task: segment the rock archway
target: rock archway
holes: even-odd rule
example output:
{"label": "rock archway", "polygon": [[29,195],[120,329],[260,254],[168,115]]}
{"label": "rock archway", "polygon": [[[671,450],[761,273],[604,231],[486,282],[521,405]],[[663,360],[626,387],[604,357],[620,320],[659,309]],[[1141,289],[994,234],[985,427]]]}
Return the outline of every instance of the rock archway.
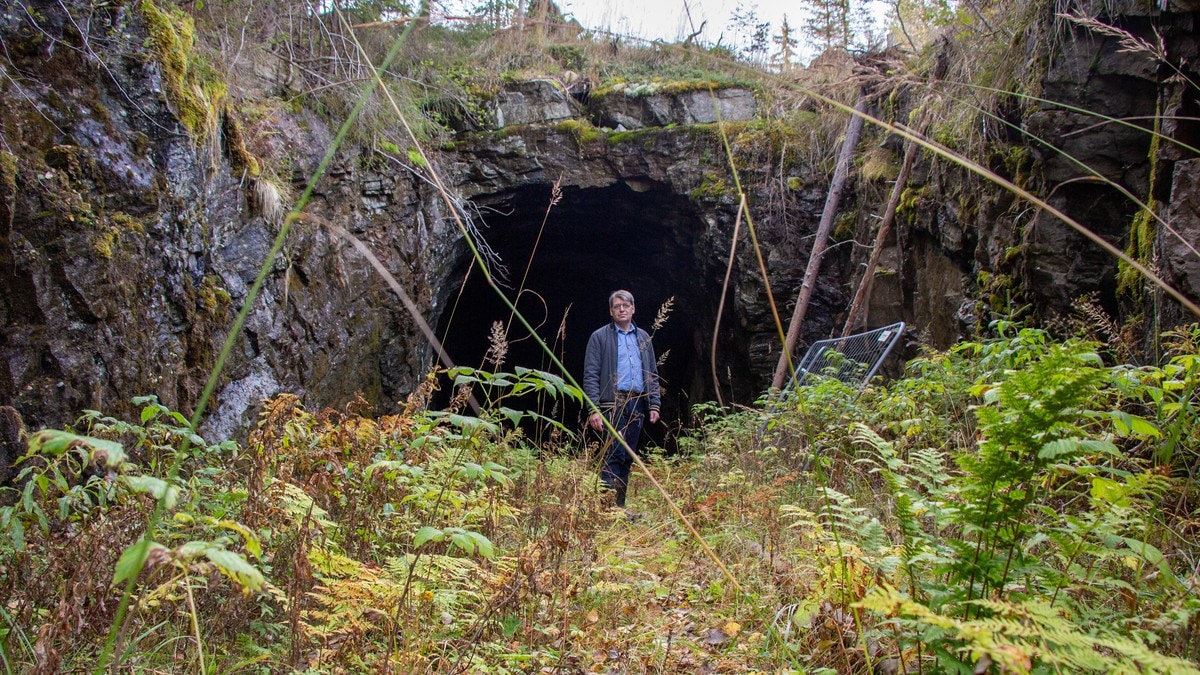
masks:
{"label": "rock archway", "polygon": [[[660,184],[622,182],[595,188],[564,187],[561,200],[551,208],[548,186],[528,186],[474,198],[482,216],[481,235],[507,268],[504,293],[512,299],[521,290],[518,308],[573,376],[581,377],[585,346],[590,332],[609,320],[606,309],[607,294],[620,287],[630,290],[637,298],[636,324],[652,333],[660,357],[664,416],[674,426],[687,423],[692,403],[715,399],[709,361],[710,343],[717,312],[723,268],[719,268],[720,255],[707,249],[704,220],[691,201]],[[476,269],[466,272],[471,259],[463,252],[439,292],[437,328],[456,361],[469,365],[482,365],[493,321],[509,322],[510,312]],[[520,325],[514,325],[504,370],[519,366],[556,370],[548,357]],[[722,330],[724,364],[744,358],[747,351],[733,343],[733,331]],[[579,425],[578,407],[570,406],[554,413],[570,427]],[[667,300],[673,300],[666,320],[655,330],[655,319]],[[739,365],[723,375],[749,372]],[[749,377],[737,383],[749,387]]]}

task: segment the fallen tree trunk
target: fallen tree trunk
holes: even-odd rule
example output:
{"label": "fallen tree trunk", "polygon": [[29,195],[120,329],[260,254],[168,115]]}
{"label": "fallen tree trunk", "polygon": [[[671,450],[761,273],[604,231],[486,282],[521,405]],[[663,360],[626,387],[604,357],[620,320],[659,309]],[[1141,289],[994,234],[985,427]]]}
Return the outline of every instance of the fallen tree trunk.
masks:
{"label": "fallen tree trunk", "polygon": [[840,337],[847,337],[856,327],[857,320],[862,313],[873,284],[873,278],[886,240],[894,223],[896,211],[919,147],[916,143],[909,141],[903,162],[874,241],[872,252],[849,310],[842,332]]}
{"label": "fallen tree trunk", "polygon": [[855,109],[849,121],[820,223],[816,233],[803,281],[785,339],[785,344],[772,381],[772,388],[780,389],[791,370],[791,354],[797,340],[815,285],[829,236],[845,186],[850,163],[861,132],[866,104],[866,96],[860,93]]}

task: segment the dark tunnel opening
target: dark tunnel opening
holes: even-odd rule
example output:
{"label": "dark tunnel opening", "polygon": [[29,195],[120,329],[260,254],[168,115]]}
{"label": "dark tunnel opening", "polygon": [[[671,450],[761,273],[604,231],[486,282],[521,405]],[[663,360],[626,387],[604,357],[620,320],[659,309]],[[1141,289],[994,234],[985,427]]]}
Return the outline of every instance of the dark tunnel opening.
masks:
{"label": "dark tunnel opening", "polygon": [[[576,380],[581,381],[586,344],[591,332],[608,322],[607,299],[612,290],[627,289],[636,296],[635,324],[651,333],[660,364],[663,423],[647,426],[648,441],[671,450],[680,431],[691,424],[691,405],[715,399],[709,360],[710,346],[724,272],[720,256],[704,250],[705,225],[689,201],[665,187],[616,185],[602,188],[564,188],[561,200],[547,212],[551,195],[548,187],[524,189],[474,199],[482,215],[481,235],[507,268],[504,293],[512,299],[523,286],[516,306]],[[440,289],[438,331],[451,357],[460,365],[483,366],[493,322],[508,323],[510,312],[476,269],[467,272],[471,259],[466,255],[449,273],[446,288]],[[557,372],[552,362],[518,322],[513,324],[507,356],[500,370],[511,372],[518,366]],[[746,350],[739,348],[728,327],[722,330],[722,376],[748,373]],[[584,428],[580,405],[571,403],[542,411],[576,432]],[[653,327],[661,307],[673,298],[668,317],[658,328]],[[724,326],[733,325],[726,308]]]}

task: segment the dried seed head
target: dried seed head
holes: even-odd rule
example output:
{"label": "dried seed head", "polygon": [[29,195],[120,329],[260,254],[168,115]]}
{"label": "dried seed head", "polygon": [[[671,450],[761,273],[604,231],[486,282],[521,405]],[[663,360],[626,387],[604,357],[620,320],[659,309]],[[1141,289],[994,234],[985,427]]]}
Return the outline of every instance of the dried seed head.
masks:
{"label": "dried seed head", "polygon": [[489,339],[490,345],[485,360],[499,369],[505,360],[508,349],[508,343],[503,323],[499,321],[495,321],[491,328]]}
{"label": "dried seed head", "polygon": [[665,301],[658,311],[655,319],[652,325],[652,331],[657,331],[665,324],[673,308],[675,298],[672,296]]}

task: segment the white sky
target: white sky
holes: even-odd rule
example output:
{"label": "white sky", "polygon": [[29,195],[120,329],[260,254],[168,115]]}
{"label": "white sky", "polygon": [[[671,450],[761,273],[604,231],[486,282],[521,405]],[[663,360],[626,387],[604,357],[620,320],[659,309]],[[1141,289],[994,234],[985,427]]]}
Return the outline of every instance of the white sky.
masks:
{"label": "white sky", "polygon": [[[730,46],[735,42],[729,23],[734,10],[739,7],[754,8],[760,22],[771,22],[772,35],[777,34],[785,13],[793,29],[802,23],[803,16],[796,0],[687,0],[686,7],[690,10],[692,23],[688,23],[685,0],[558,0],[559,7],[566,14],[572,16],[586,27],[649,39],[680,40],[701,27],[702,22],[708,20],[699,39],[706,44],[715,44],[724,32],[723,45]],[[875,8],[877,15],[885,9],[881,1]]]}

